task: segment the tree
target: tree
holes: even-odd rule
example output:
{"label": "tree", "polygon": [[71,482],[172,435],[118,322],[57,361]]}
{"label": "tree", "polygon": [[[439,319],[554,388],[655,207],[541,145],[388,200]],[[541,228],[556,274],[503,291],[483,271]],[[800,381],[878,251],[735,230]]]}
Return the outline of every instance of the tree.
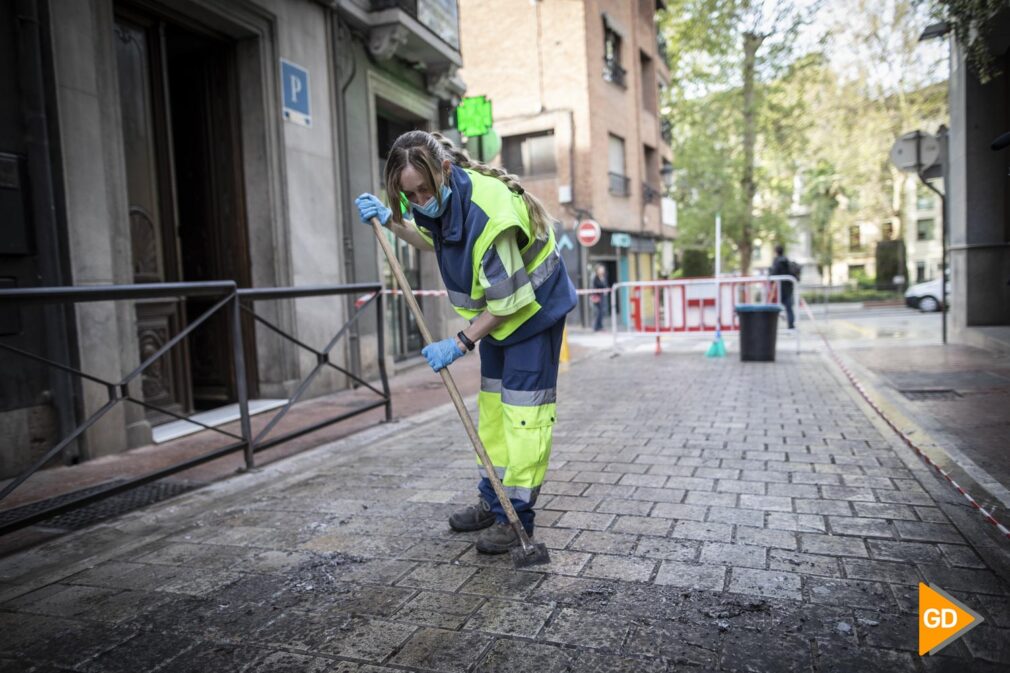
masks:
{"label": "tree", "polygon": [[[730,104],[719,111],[721,127],[739,146],[723,155],[728,160],[719,180],[721,189],[716,193],[717,208],[723,211],[726,235],[738,257],[741,272],[746,275],[750,271],[754,240],[782,223],[772,212],[755,212],[758,193],[764,186],[757,157],[760,144],[771,145],[775,140],[761,135],[770,126],[787,125],[786,118],[768,119],[775,114],[765,99],[767,87],[792,66],[793,49],[799,29],[808,24],[819,2],[798,3],[791,0],[673,0],[661,17],[660,26],[672,46],[670,99],[668,108],[676,130],[679,122],[687,122],[687,128],[676,134],[675,155],[697,138],[688,132],[704,130],[690,124],[700,101],[703,110],[713,111],[712,104]],[[729,172],[735,173],[740,188],[731,188],[727,183]],[[698,183],[692,182],[689,188],[698,189]],[[689,166],[686,178],[693,178]]]}
{"label": "tree", "polygon": [[809,208],[809,223],[811,234],[811,249],[823,273],[827,269],[827,284],[832,285],[832,274],[831,270],[834,260],[834,245],[839,233],[834,215],[845,195],[841,177],[833,165],[825,159],[820,159],[812,170],[807,174],[803,201]]}
{"label": "tree", "polygon": [[[662,112],[672,125],[681,239],[686,246],[710,246],[715,212],[722,212],[726,241],[724,261],[736,260],[743,270],[754,239],[787,243],[794,232],[789,219],[806,210],[813,255],[829,279],[844,234],[852,226],[891,224],[897,237],[903,235],[907,176],[893,169],[887,155],[897,135],[916,128],[932,129],[945,119],[946,107],[942,50],[916,41],[929,18],[910,0],[858,0],[826,6],[817,23],[830,28],[831,39],[804,42],[817,49],[794,58],[795,44],[792,38],[765,38],[756,48],[746,45],[736,11],[725,11],[729,0],[670,0],[670,15],[661,17],[661,26],[671,44],[671,86]],[[745,96],[745,67],[749,50],[754,52],[754,89]],[[745,97],[753,102],[753,117],[743,115]]]}
{"label": "tree", "polygon": [[872,119],[873,127],[858,130],[865,140],[874,144],[873,151],[877,159],[870,164],[879,171],[877,179],[863,186],[873,192],[861,204],[879,209],[874,219],[886,212],[899,239],[904,237],[906,206],[906,181],[914,178],[897,170],[888,160],[887,153],[894,140],[905,132],[929,126],[934,127],[946,118],[945,80],[946,70],[943,51],[934,47],[920,45],[918,38],[930,18],[923,9],[919,0],[855,0],[832,24],[831,34],[835,53],[849,55],[848,60],[839,58],[833,66],[840,74],[841,87],[858,95],[858,119]]}

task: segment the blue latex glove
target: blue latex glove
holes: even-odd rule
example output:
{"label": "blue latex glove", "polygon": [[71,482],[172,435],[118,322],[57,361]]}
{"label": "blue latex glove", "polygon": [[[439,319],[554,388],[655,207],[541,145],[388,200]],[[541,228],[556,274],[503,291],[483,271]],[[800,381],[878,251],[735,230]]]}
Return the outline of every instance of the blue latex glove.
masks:
{"label": "blue latex glove", "polygon": [[355,199],[355,204],[358,209],[361,221],[366,225],[371,226],[370,218],[377,217],[382,225],[385,226],[389,220],[391,215],[391,210],[387,207],[375,196],[369,193],[364,193]]}
{"label": "blue latex glove", "polygon": [[431,344],[423,348],[421,352],[435,372],[437,372],[464,355],[467,351],[461,351],[454,336]]}

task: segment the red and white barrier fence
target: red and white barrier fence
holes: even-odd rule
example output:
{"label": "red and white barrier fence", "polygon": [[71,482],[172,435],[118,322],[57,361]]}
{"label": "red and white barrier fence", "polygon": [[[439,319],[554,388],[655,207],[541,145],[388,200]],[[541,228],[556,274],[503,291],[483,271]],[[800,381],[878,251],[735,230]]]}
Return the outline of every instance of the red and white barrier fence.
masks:
{"label": "red and white barrier fence", "polygon": [[[415,296],[447,296],[447,291],[443,290],[412,290],[412,294]],[[376,295],[374,292],[360,296],[355,302],[355,307],[360,308],[366,302]],[[381,292],[385,295],[403,295],[402,290],[385,289]]]}
{"label": "red and white barrier fence", "polygon": [[[612,330],[615,348],[620,336],[654,336],[658,339],[660,335],[675,335],[739,331],[739,322],[734,306],[743,303],[768,303],[781,305],[782,283],[791,283],[793,299],[799,298],[796,279],[789,275],[725,278],[698,278],[652,281],[636,281],[616,283],[612,286],[610,294]],[[626,325],[622,330],[617,311],[618,303],[627,298],[628,314]],[[796,350],[800,349],[800,331],[796,330]]]}

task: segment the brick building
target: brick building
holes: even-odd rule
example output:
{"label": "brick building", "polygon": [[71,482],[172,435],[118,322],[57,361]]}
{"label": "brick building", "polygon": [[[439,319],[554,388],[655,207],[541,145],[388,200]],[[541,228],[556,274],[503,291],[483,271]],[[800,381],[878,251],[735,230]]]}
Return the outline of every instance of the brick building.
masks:
{"label": "brick building", "polygon": [[[611,280],[653,279],[657,272],[670,271],[672,239],[675,233],[672,202],[663,203],[663,175],[672,169],[672,152],[658,115],[662,88],[668,83],[669,73],[655,23],[655,14],[664,4],[655,0],[502,0],[493,3],[467,0],[460,2],[462,77],[467,83],[467,95],[485,95],[492,101],[495,129],[502,138],[502,152],[497,162],[519,175],[527,188],[541,198],[564,229],[559,239],[576,284],[585,287],[596,262],[607,264]],[[579,246],[572,230],[579,220],[594,218],[605,232],[599,243],[587,249]]]}

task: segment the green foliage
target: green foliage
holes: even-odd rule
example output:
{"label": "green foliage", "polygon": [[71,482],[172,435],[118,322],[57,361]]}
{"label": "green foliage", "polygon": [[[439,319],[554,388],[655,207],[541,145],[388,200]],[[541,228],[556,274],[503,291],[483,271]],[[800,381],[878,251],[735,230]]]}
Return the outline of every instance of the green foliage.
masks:
{"label": "green foliage", "polygon": [[856,280],[856,289],[861,290],[870,290],[876,288],[876,278],[867,275],[865,271],[859,271],[854,273],[850,273],[850,280]]}
{"label": "green foliage", "polygon": [[835,244],[840,232],[834,214],[845,194],[845,190],[837,170],[829,160],[822,157],[818,159],[814,167],[805,174],[805,189],[803,195],[803,203],[809,207],[809,215],[808,224],[811,235],[811,248],[818,265],[822,267],[829,267],[834,263]]}
{"label": "green foliage", "polygon": [[876,301],[897,300],[901,299],[901,294],[888,290],[864,289],[859,289],[826,294],[817,292],[802,292],[803,300],[812,305],[825,302],[832,303],[842,303]]}
{"label": "green foliage", "polygon": [[988,41],[994,18],[1002,11],[1010,7],[1008,0],[930,0],[930,5],[933,15],[939,19],[947,21],[964,51],[966,61],[981,83],[986,84],[1001,73],[989,48]]}
{"label": "green foliage", "polygon": [[[896,136],[915,128],[932,129],[946,120],[946,83],[935,79],[947,66],[941,61],[925,60],[918,36],[929,19],[915,5],[927,0],[853,0],[835,15],[831,39],[816,44],[835,51],[794,56],[792,47],[798,23],[787,21],[762,41],[755,66],[754,97],[756,138],[753,168],[757,194],[751,206],[743,184],[747,162],[743,115],[742,38],[759,5],[776,6],[788,16],[801,2],[760,3],[756,0],[670,0],[659,24],[670,47],[671,82],[661,113],[672,124],[676,177],[673,194],[679,205],[680,244],[713,248],[715,213],[722,214],[724,235],[723,256],[727,270],[741,268],[741,246],[756,238],[788,245],[798,229],[809,231],[814,259],[825,272],[847,253],[846,231],[853,225],[889,223],[900,239],[906,210],[904,186],[909,177],[891,167],[887,154]],[[849,59],[847,67],[838,66],[834,59],[840,52]]]}
{"label": "green foliage", "polygon": [[714,265],[707,249],[688,248],[683,250],[682,255],[682,263],[680,269],[684,278],[697,277],[712,276],[714,272]]}
{"label": "green foliage", "polygon": [[[716,214],[722,214],[723,256],[729,270],[749,266],[752,240],[788,240],[788,212],[792,187],[792,157],[803,144],[802,126],[810,123],[809,117],[800,113],[805,103],[795,90],[781,85],[806,67],[806,61],[793,62],[790,50],[799,24],[797,11],[766,14],[765,3],[753,0],[671,0],[658,22],[670,47],[671,82],[662,113],[671,123],[677,174],[673,197],[679,202],[679,240],[686,246],[714,247],[714,225]],[[752,205],[742,182],[747,172],[748,155],[745,141],[741,69],[743,61],[742,40],[745,32],[759,30],[762,44],[755,65],[754,100],[758,160],[751,167],[760,196]],[[779,8],[792,8],[791,1],[782,1]]]}
{"label": "green foliage", "polygon": [[892,241],[882,241],[878,243],[876,249],[877,289],[881,290],[896,289],[893,280],[896,275],[905,277],[907,286],[907,271],[904,241],[900,240]]}

